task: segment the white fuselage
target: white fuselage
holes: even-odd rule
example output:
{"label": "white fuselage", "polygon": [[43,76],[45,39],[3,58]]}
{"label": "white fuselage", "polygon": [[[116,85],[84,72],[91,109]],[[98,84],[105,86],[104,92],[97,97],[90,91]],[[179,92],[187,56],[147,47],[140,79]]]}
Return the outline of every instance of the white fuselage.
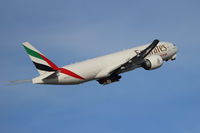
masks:
{"label": "white fuselage", "polygon": [[[141,51],[145,49],[149,44],[142,46],[125,50],[111,54],[91,59],[73,64],[62,67],[64,68],[74,72],[84,78],[84,80],[82,79],[78,79],[68,75],[59,72],[56,78],[48,79],[48,81],[44,81],[39,77],[33,79],[33,83],[58,84],[77,84],[85,82],[92,80],[96,80],[104,77],[109,76],[107,72],[111,69],[113,69],[121,64],[125,63],[126,62],[135,56]],[[177,50],[176,46],[171,43],[167,42],[159,42],[159,43],[154,50],[147,56],[156,55],[160,55],[164,61],[169,60],[174,58],[176,54]]]}

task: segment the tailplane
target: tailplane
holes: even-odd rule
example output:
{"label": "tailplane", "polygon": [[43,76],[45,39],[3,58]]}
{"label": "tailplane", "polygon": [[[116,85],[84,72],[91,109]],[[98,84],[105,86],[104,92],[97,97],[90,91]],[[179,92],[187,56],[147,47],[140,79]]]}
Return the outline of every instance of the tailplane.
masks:
{"label": "tailplane", "polygon": [[27,53],[35,66],[40,75],[43,75],[44,73],[56,71],[59,68],[56,65],[47,58],[39,51],[35,48],[28,42],[24,42],[23,45]]}

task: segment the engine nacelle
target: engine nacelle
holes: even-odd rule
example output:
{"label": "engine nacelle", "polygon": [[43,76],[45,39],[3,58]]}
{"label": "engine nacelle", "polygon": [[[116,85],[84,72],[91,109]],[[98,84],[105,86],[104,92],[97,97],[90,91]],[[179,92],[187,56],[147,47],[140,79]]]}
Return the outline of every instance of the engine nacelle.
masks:
{"label": "engine nacelle", "polygon": [[142,65],[143,68],[147,70],[151,70],[161,67],[163,64],[163,60],[161,56],[157,55],[153,55],[148,57],[147,58],[146,56],[145,61]]}

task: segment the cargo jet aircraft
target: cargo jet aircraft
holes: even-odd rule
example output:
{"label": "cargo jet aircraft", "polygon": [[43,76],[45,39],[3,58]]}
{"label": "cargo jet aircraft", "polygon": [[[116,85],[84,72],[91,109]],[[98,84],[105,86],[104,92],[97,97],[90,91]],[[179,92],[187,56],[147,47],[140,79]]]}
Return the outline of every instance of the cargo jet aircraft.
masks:
{"label": "cargo jet aircraft", "polygon": [[25,49],[35,66],[40,75],[37,77],[32,79],[32,83],[37,84],[58,84],[58,85],[62,84],[66,85],[73,84],[78,84],[93,80],[95,80],[104,85],[117,81],[121,78],[120,74],[126,72],[133,70],[137,68],[141,67],[147,70],[152,70],[158,68],[162,66],[164,61],[172,60],[176,59],[177,48],[174,44],[167,42],[159,42],[159,40],[155,40],[150,44],[149,44],[138,47],[125,50],[115,53],[95,58],[80,62],[62,67],[59,67],[51,61],[28,42],[24,42],[23,45]]}

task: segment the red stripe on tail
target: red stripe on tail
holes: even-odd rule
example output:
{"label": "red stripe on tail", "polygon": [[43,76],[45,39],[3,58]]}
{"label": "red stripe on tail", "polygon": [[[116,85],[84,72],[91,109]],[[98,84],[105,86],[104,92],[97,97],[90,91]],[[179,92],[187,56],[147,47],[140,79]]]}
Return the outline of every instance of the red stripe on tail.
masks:
{"label": "red stripe on tail", "polygon": [[58,70],[62,73],[66,74],[75,78],[79,79],[84,80],[84,78],[71,71],[64,68],[59,68]]}
{"label": "red stripe on tail", "polygon": [[61,71],[60,72],[75,78],[79,79],[84,80],[84,78],[73,72],[64,68],[60,68],[56,66],[58,65],[56,65],[51,61],[43,55],[41,53],[40,56],[55,70]]}
{"label": "red stripe on tail", "polygon": [[58,70],[58,68],[54,63],[44,56],[45,55],[40,54],[41,57],[51,66],[54,70]]}

